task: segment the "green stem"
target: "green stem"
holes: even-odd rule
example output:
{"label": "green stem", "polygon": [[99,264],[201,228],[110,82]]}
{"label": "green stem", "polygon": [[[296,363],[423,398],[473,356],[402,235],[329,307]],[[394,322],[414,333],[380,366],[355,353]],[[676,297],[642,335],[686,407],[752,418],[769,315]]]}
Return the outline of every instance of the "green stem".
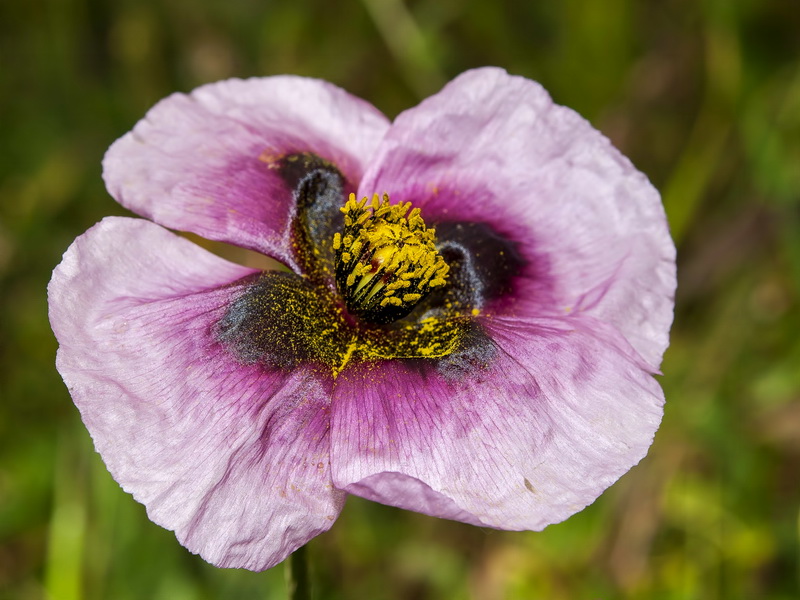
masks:
{"label": "green stem", "polygon": [[286,575],[289,600],[311,600],[310,591],[306,547],[302,546],[295,551],[290,557],[287,567]]}

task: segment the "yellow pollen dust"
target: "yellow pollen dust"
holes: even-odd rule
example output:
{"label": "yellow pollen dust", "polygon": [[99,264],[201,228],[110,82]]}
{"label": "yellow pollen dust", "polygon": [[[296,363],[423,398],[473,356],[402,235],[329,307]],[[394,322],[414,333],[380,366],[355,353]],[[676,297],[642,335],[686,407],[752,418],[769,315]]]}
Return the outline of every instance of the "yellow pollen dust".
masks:
{"label": "yellow pollen dust", "polygon": [[354,352],[358,348],[358,344],[356,341],[352,341],[352,342],[348,344],[345,350],[341,355],[341,360],[338,366],[333,366],[331,372],[334,379],[335,380],[341,372],[347,365],[350,361],[352,357]]}
{"label": "yellow pollen dust", "polygon": [[436,249],[434,229],[426,227],[418,208],[411,209],[411,202],[401,202],[391,205],[387,193],[380,199],[376,193],[370,201],[365,197],[359,201],[352,193],[341,211],[344,215],[344,232],[335,234],[332,243],[337,259],[337,281],[350,309],[359,312],[379,311],[387,307],[411,307],[431,289],[445,285],[449,268]]}

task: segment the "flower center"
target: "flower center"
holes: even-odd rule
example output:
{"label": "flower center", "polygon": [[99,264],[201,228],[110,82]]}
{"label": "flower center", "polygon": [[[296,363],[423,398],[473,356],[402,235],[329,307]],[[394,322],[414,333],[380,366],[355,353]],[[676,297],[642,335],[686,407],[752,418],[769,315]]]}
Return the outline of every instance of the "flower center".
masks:
{"label": "flower center", "polygon": [[435,247],[435,230],[426,228],[418,207],[410,211],[411,202],[391,205],[387,194],[380,200],[376,193],[369,203],[367,197],[357,202],[353,193],[341,211],[344,215],[344,231],[334,235],[333,244],[336,260],[336,283],[349,312],[371,323],[388,323],[406,316],[431,289],[445,284],[449,268]]}

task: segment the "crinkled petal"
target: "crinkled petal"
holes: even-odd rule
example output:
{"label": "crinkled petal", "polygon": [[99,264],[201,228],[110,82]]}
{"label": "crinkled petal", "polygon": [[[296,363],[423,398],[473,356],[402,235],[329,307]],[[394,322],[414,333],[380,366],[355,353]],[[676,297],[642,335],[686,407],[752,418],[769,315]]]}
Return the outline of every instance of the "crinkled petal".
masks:
{"label": "crinkled petal", "polygon": [[360,185],[360,195],[387,190],[394,200],[412,201],[430,221],[475,221],[488,223],[498,232],[517,242],[528,263],[517,283],[512,314],[523,317],[581,312],[615,325],[655,371],[668,344],[668,332],[672,321],[675,284],[675,252],[658,192],[606,138],[573,110],[555,104],[539,84],[495,68],[467,71],[418,106],[399,115]]}
{"label": "crinkled petal", "polygon": [[50,321],[60,344],[56,363],[107,467],[123,488],[145,505],[152,521],[174,531],[182,544],[215,565],[260,570],[273,566],[306,541],[330,527],[342,507],[344,493],[332,489],[329,468],[329,390],[309,371],[271,372],[259,365],[240,365],[215,338],[215,327],[234,295],[242,291],[240,280],[254,271],[227,262],[151,223],[139,219],[107,218],[75,241],[54,273],[49,287]]}
{"label": "crinkled petal", "polygon": [[587,319],[543,319],[525,322],[514,319],[484,319],[496,350],[489,366],[454,378],[442,376],[422,362],[398,361],[341,373],[335,388],[332,407],[331,451],[334,486],[372,500],[432,515],[501,529],[534,531],[563,520],[586,506],[645,455],[662,417],[663,394],[635,351],[614,330]]}
{"label": "crinkled petal", "polygon": [[188,94],[175,94],[156,104],[132,130],[112,145],[103,161],[104,177],[109,191],[122,205],[167,227],[257,250],[296,267],[288,234],[295,207],[290,193],[273,162],[281,155],[310,151],[334,163],[354,187],[390,124],[373,106],[324,81],[291,76],[245,79],[233,79],[203,86]]}

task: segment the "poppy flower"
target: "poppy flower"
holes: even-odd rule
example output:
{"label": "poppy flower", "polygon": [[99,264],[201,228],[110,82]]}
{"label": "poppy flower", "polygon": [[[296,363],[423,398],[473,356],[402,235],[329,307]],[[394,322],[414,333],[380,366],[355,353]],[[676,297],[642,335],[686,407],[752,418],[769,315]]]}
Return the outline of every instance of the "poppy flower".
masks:
{"label": "poppy flower", "polygon": [[[672,320],[676,255],[657,190],[604,137],[574,111],[555,105],[540,85],[494,67],[469,71],[391,123],[372,106],[323,81],[288,76],[218,82],[161,100],[134,129],[111,146],[103,162],[105,183],[114,199],[146,219],[108,217],[74,240],[49,285],[50,321],[60,345],[56,363],[102,458],[119,484],[146,507],[150,520],[175,532],[181,544],[216,565],[260,570],[271,567],[334,523],[348,494],[439,517],[505,530],[539,530],[584,508],[645,455],[662,416],[663,393],[655,380]],[[263,272],[218,258],[167,228],[254,250],[279,260],[287,269]]]}

